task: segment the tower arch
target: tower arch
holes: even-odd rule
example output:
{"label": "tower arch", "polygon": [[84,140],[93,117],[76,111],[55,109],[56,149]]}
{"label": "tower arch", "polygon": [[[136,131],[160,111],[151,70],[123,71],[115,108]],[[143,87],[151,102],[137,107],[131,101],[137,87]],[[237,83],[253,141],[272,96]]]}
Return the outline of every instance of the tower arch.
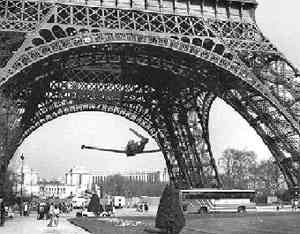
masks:
{"label": "tower arch", "polygon": [[[11,100],[18,111],[16,142],[20,142],[31,130],[66,110],[84,105],[95,106],[107,103],[130,110],[129,104],[140,109],[138,113],[148,120],[150,124],[162,134],[158,141],[164,152],[171,152],[169,170],[177,187],[191,187],[220,186],[214,159],[210,148],[208,126],[210,106],[215,97],[220,97],[242,115],[262,138],[269,148],[286,178],[290,188],[296,187],[298,182],[298,166],[300,138],[298,89],[299,85],[299,75],[296,69],[259,30],[255,22],[254,11],[257,1],[207,1],[202,6],[173,1],[173,8],[164,13],[158,3],[157,8],[149,9],[147,4],[140,7],[118,4],[109,7],[105,0],[102,5],[57,3],[36,1],[27,1],[21,6],[17,0],[10,3],[10,8],[3,11],[6,5],[0,5],[0,15],[7,18],[2,23],[4,31],[14,30],[26,34],[21,36],[22,45],[8,61],[1,72],[0,86],[5,100]],[[28,15],[26,6],[38,9],[33,17]],[[22,19],[19,25],[14,22],[20,14]]]}

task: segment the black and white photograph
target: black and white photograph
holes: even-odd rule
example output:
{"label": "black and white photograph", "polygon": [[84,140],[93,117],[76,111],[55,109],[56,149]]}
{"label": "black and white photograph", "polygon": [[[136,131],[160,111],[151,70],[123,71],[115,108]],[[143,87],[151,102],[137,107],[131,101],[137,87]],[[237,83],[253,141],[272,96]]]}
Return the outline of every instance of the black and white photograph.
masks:
{"label": "black and white photograph", "polygon": [[296,0],[0,0],[0,234],[300,234],[300,1]]}

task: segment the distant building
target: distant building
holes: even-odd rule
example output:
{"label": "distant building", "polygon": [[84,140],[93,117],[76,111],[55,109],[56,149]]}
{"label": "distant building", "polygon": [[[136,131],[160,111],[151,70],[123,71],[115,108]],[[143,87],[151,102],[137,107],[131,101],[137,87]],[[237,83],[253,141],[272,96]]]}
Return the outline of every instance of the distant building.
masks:
{"label": "distant building", "polygon": [[[32,169],[27,166],[23,166],[24,181],[22,187],[22,192],[23,196],[57,197],[64,198],[81,194],[88,190],[90,191],[94,189],[99,185],[103,184],[107,179],[110,175],[119,174],[124,177],[133,182],[143,182],[147,183],[156,184],[170,181],[167,171],[167,169],[154,171],[125,172],[118,173],[100,172],[90,172],[83,167],[79,166],[74,167],[69,170],[65,174],[64,178],[57,178],[55,182],[50,182],[44,179],[39,178],[39,175],[37,171]],[[17,194],[21,194],[21,184],[22,179],[21,174],[22,169],[21,167],[16,170],[15,175],[17,179],[15,190]]]}
{"label": "distant building", "polygon": [[[91,190],[94,185],[98,185],[104,183],[108,177],[113,175],[114,173],[104,172],[90,172],[83,167],[76,166],[68,171],[65,175],[65,184],[75,186],[77,187],[78,191]],[[160,171],[151,171],[129,172],[124,172],[116,173],[114,174],[119,174],[124,177],[131,181],[136,182],[145,182],[153,184],[168,182],[169,178],[168,173],[166,169]]]}
{"label": "distant building", "polygon": [[19,195],[21,195],[21,189],[22,191],[22,195],[27,196],[38,196],[39,194],[39,187],[38,183],[39,179],[39,174],[37,170],[32,169],[26,165],[24,165],[23,168],[23,185],[22,182],[22,167],[20,166],[15,172],[16,183],[14,187],[15,187],[15,192]]}
{"label": "distant building", "polygon": [[65,184],[65,177],[63,176],[59,177],[55,180],[60,184]]}
{"label": "distant building", "polygon": [[83,167],[81,167],[77,166],[69,170],[65,175],[65,184],[68,185],[75,186],[77,189],[77,191],[81,191],[90,190],[91,188],[91,176],[89,172]]}
{"label": "distant building", "polygon": [[146,171],[136,172],[122,173],[121,175],[133,182],[145,182],[153,184],[156,184],[169,181],[168,175],[166,171],[166,170],[162,171]]}

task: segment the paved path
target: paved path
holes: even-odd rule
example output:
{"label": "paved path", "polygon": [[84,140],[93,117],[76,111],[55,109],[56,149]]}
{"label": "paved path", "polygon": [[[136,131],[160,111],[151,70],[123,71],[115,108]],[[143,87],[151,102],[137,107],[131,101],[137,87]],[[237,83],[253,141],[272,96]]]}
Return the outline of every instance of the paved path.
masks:
{"label": "paved path", "polygon": [[0,233],[3,234],[90,234],[82,229],[71,224],[66,220],[66,217],[61,217],[59,221],[59,225],[56,227],[47,227],[48,220],[38,220],[37,221],[36,216],[24,217],[20,217],[18,216],[14,218],[7,220],[4,226],[5,227],[0,227]]}

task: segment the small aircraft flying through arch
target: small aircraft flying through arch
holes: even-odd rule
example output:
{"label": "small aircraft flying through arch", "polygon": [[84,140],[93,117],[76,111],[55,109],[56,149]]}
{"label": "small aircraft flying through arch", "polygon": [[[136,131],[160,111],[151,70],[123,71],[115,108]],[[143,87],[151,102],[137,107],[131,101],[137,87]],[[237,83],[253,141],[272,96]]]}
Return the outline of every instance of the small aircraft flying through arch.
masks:
{"label": "small aircraft flying through arch", "polygon": [[124,154],[128,157],[134,156],[138,154],[153,153],[162,151],[160,149],[148,150],[144,150],[145,146],[149,141],[149,139],[143,136],[133,129],[131,128],[128,129],[141,139],[140,141],[129,140],[125,148],[125,150],[112,149],[106,148],[102,148],[91,146],[81,145],[81,149],[87,149],[94,150],[111,152]]}

